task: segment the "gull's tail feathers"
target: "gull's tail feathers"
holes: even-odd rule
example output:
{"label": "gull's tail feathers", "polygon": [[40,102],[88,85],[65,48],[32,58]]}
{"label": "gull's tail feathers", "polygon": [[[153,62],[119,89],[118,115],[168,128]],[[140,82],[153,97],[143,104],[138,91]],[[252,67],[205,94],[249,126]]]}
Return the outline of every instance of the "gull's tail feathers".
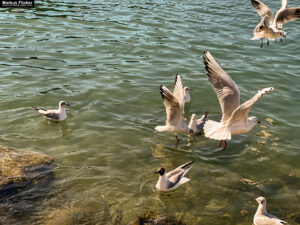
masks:
{"label": "gull's tail feathers", "polygon": [[231,138],[231,133],[229,129],[221,123],[215,121],[209,120],[205,123],[204,127],[205,137],[207,137],[211,139],[220,140],[230,140]]}
{"label": "gull's tail feathers", "polygon": [[187,182],[191,180],[190,179],[185,177],[183,177],[180,181],[180,182],[178,183],[183,184]]}

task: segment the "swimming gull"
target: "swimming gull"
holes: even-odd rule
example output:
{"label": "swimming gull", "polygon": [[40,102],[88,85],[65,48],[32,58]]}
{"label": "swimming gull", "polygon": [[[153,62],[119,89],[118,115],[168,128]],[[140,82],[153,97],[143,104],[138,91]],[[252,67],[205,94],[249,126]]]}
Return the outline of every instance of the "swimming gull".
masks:
{"label": "swimming gull", "polygon": [[177,141],[179,142],[180,140],[178,136],[176,134],[180,132],[187,133],[193,132],[188,128],[188,126],[185,121],[183,116],[184,110],[184,103],[185,105],[184,97],[184,93],[181,79],[180,75],[177,74],[175,78],[174,87],[173,93],[170,92],[168,88],[163,85],[160,86],[160,91],[164,105],[165,105],[167,118],[166,125],[162,126],[156,126],[155,129],[160,132],[165,131],[174,133]]}
{"label": "swimming gull", "polygon": [[266,199],[263,197],[259,197],[255,199],[253,199],[257,201],[259,205],[256,212],[253,220],[253,224],[256,225],[279,225],[286,224],[288,223],[271,214],[267,213],[266,206]]}
{"label": "swimming gull", "polygon": [[238,88],[234,81],[231,79],[214,58],[208,51],[205,51],[205,57],[203,57],[203,61],[206,69],[208,78],[213,88],[217,95],[222,111],[222,118],[220,122],[216,122],[211,120],[206,121],[204,128],[205,136],[211,139],[220,140],[218,147],[220,147],[224,139],[224,146],[222,150],[225,150],[227,146],[226,140],[230,140],[232,135],[246,133],[252,129],[257,123],[261,122],[254,116],[248,118],[248,114],[250,110],[254,103],[258,100],[264,95],[275,89],[272,87],[265,88],[259,91],[249,100],[240,105],[240,93]]}
{"label": "swimming gull", "polygon": [[193,133],[198,133],[202,131],[205,123],[207,119],[208,112],[206,112],[203,116],[197,119],[196,116],[196,114],[192,114],[190,122],[188,127],[192,130],[193,130]]}
{"label": "swimming gull", "polygon": [[190,170],[192,166],[190,165],[195,161],[191,161],[187,163],[186,163],[167,173],[166,172],[164,168],[159,168],[154,174],[158,173],[159,175],[160,173],[159,179],[156,185],[156,188],[160,191],[168,191],[173,190],[177,188],[181,185],[191,180],[183,176]]}
{"label": "swimming gull", "polygon": [[192,90],[192,89],[188,87],[184,87],[184,103],[187,103],[191,101],[191,97],[190,96],[189,91]]}
{"label": "swimming gull", "polygon": [[261,17],[261,21],[255,28],[253,34],[255,36],[250,39],[253,40],[261,39],[261,48],[263,45],[263,38],[267,38],[267,45],[269,45],[269,40],[276,40],[278,38],[286,37],[286,32],[282,31],[283,26],[285,23],[293,21],[300,17],[300,7],[286,8],[287,4],[287,0],[281,0],[282,5],[280,9],[276,13],[275,18],[272,13],[268,6],[258,0],[250,0],[254,8]]}
{"label": "swimming gull", "polygon": [[56,110],[49,110],[41,108],[35,107],[31,107],[41,114],[47,119],[55,121],[62,121],[66,119],[67,118],[65,106],[71,106],[64,101],[60,101],[59,104],[59,108]]}

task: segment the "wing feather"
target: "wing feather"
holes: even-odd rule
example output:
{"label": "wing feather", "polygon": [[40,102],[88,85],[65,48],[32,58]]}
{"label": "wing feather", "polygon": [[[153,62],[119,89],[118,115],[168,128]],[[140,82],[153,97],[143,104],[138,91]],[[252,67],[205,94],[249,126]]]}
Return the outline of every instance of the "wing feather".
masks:
{"label": "wing feather", "polygon": [[236,84],[230,77],[222,68],[210,53],[207,50],[205,53],[205,57],[203,57],[203,61],[205,65],[205,70],[206,68],[208,78],[213,88],[216,93],[219,100],[220,106],[221,106],[223,115],[221,121],[223,123],[229,119],[233,111],[239,106],[240,102],[240,93]]}
{"label": "wing feather", "polygon": [[175,126],[183,120],[183,109],[180,104],[176,97],[170,92],[168,88],[162,85],[160,88],[160,91],[162,98],[164,104],[166,109],[167,120],[166,124],[168,125]]}
{"label": "wing feather", "polygon": [[236,109],[234,111],[232,114],[232,115],[228,121],[228,123],[229,127],[233,123],[242,121],[246,123],[247,122],[248,114],[254,103],[259,100],[262,96],[274,90],[273,86],[268,88],[265,88],[261,90],[256,94],[249,100],[245,102]]}

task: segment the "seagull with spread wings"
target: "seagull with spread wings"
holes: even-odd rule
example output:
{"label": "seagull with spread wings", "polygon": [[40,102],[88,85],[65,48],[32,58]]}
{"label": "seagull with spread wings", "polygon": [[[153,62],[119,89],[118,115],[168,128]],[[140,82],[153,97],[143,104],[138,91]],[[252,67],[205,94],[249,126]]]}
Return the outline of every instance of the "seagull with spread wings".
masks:
{"label": "seagull with spread wings", "polygon": [[263,45],[263,38],[267,38],[267,45],[269,45],[269,40],[276,40],[278,38],[286,37],[286,33],[282,29],[284,24],[295,20],[300,17],[300,7],[286,8],[287,4],[287,0],[281,0],[282,5],[280,9],[276,13],[275,18],[272,13],[268,6],[258,0],[250,0],[254,8],[261,17],[261,22],[255,27],[253,34],[255,36],[250,39],[253,40],[261,39],[261,48]]}
{"label": "seagull with spread wings", "polygon": [[59,108],[55,110],[49,110],[41,108],[35,107],[31,107],[34,109],[39,113],[45,117],[47,119],[55,121],[62,121],[66,119],[67,117],[65,106],[71,106],[64,101],[60,101],[59,104]]}
{"label": "seagull with spread wings", "polygon": [[191,180],[183,176],[191,169],[191,164],[195,161],[191,161],[178,167],[175,169],[167,173],[166,172],[164,168],[160,168],[153,174],[160,174],[158,182],[157,181],[156,188],[160,191],[168,191],[173,190],[177,188],[181,185]]}
{"label": "seagull with spread wings", "polygon": [[250,131],[257,123],[260,123],[257,118],[258,117],[253,116],[248,118],[248,114],[254,103],[260,99],[264,95],[275,89],[273,87],[265,88],[259,91],[249,100],[240,105],[240,93],[238,88],[234,81],[231,79],[214,58],[208,51],[205,51],[205,57],[203,57],[203,61],[206,69],[208,78],[213,88],[217,95],[222,111],[222,118],[220,122],[209,120],[205,122],[204,128],[205,136],[211,139],[220,140],[218,147],[220,147],[223,141],[225,142],[222,150],[225,150],[227,146],[226,140],[230,140],[232,135],[246,133]]}
{"label": "seagull with spread wings", "polygon": [[156,126],[155,129],[160,132],[165,131],[174,133],[177,140],[179,142],[180,140],[177,135],[178,132],[187,133],[193,132],[189,128],[185,121],[183,116],[184,110],[184,106],[186,101],[183,87],[180,75],[176,74],[173,92],[173,93],[170,92],[168,88],[163,85],[160,86],[160,91],[164,105],[165,105],[167,118],[166,125],[162,126]]}

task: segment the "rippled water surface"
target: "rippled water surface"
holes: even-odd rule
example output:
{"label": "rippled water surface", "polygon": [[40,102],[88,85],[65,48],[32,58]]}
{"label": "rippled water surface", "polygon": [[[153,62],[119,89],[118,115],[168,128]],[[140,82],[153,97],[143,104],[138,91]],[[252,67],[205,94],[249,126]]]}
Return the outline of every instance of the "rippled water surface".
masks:
{"label": "rippled water surface", "polygon": [[[259,16],[253,9],[250,1],[126,1],[56,1],[37,1],[34,9],[0,9],[0,144],[44,153],[54,157],[57,165],[51,182],[42,182],[37,191],[21,190],[18,202],[5,206],[7,213],[1,217],[2,224],[119,224],[126,224],[148,211],[175,216],[189,225],[203,224],[250,224],[258,204],[251,199],[262,195],[268,199],[268,211],[294,224],[300,223],[300,141],[299,137],[300,85],[300,20],[286,24],[287,39],[259,49],[259,41],[249,40],[256,25],[259,21]],[[185,117],[189,118],[192,113],[201,114],[209,110],[211,119],[220,120],[221,112],[217,98],[207,79],[202,61],[203,52],[206,48],[212,53],[240,88],[242,103],[264,87],[274,86],[276,90],[265,96],[253,106],[250,114],[258,117],[263,122],[247,134],[235,136],[224,153],[217,146],[217,141],[207,139],[202,136],[181,136],[182,141],[178,145],[172,134],[155,132],[154,127],[165,122],[165,113],[159,90],[161,84],[172,87],[175,74],[181,73],[184,85],[192,87],[191,102],[186,105]],[[154,189],[158,177],[152,173],[162,166],[169,170],[190,160],[195,160],[195,165],[187,175],[191,181],[173,192],[160,194]],[[35,105],[50,108],[57,107],[59,100],[64,100],[73,105],[67,109],[68,117],[66,122],[56,123],[47,121],[29,107]],[[280,1],[265,0],[272,10],[280,7]],[[240,182],[241,177],[255,181],[256,185]],[[289,1],[290,6],[300,5],[300,1]]]}

